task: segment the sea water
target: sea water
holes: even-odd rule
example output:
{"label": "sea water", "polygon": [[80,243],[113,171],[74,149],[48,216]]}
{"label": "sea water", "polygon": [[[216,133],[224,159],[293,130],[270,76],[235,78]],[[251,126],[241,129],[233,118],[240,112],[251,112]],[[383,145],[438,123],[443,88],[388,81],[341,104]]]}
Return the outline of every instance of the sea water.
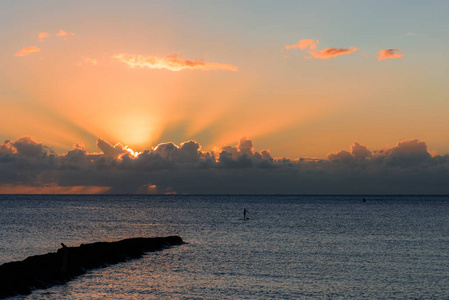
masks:
{"label": "sea water", "polygon": [[[449,197],[443,196],[196,196],[177,195],[157,196],[35,196],[0,196],[0,263],[23,259],[29,256],[57,251],[61,243],[72,246],[99,241],[113,241],[137,236],[147,237],[180,235],[187,244],[147,254],[142,258],[91,271],[65,284],[44,290],[36,290],[30,295],[13,297],[18,299],[276,299],[449,299]],[[249,220],[243,220],[243,209],[248,209]]]}

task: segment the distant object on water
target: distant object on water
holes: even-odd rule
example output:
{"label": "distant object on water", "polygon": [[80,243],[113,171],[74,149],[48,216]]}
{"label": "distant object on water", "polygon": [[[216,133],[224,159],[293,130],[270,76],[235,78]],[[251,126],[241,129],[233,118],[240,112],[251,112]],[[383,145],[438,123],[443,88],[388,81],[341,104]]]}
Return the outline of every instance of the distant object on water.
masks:
{"label": "distant object on water", "polygon": [[243,212],[243,218],[244,220],[248,220],[249,218],[247,216],[247,212],[248,212],[246,208],[245,208]]}
{"label": "distant object on water", "polygon": [[364,197],[362,201],[364,203],[366,203],[366,199]]}

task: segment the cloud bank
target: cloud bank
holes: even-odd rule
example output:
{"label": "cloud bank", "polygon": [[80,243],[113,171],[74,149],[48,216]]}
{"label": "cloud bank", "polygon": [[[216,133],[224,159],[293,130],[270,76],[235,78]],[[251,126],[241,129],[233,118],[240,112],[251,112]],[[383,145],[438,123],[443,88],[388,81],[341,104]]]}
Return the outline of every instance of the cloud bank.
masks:
{"label": "cloud bank", "polygon": [[220,70],[231,71],[235,72],[238,71],[238,67],[231,65],[212,62],[205,62],[201,60],[191,60],[179,58],[177,55],[171,55],[164,57],[151,56],[135,55],[123,53],[121,54],[114,55],[114,58],[123,63],[127,64],[128,66],[133,68],[136,67],[155,69],[164,69],[172,71],[179,71],[187,69],[208,71],[211,70]]}
{"label": "cloud bank", "polygon": [[81,143],[76,144],[71,150],[63,154],[56,154],[32,137],[23,137],[14,141],[8,140],[0,144],[0,193],[183,193],[205,194],[210,193],[299,194],[449,194],[449,155],[430,156],[426,142],[414,139],[398,142],[395,146],[377,150],[370,150],[356,141],[347,149],[328,154],[328,159],[300,159],[273,158],[269,150],[256,151],[251,140],[244,138],[236,145],[224,146],[215,151],[203,151],[200,144],[195,141],[188,141],[178,145],[171,143],[163,143],[139,153],[135,152],[121,144],[112,145],[103,139],[98,139],[97,143],[100,153],[88,153]]}

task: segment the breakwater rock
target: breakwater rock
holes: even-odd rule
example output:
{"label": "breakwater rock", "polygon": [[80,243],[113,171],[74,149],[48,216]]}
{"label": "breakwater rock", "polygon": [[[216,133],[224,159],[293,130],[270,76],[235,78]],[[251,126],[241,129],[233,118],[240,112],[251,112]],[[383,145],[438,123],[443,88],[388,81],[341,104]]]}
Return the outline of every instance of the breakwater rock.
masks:
{"label": "breakwater rock", "polygon": [[139,258],[146,252],[156,251],[174,245],[180,245],[184,243],[179,236],[170,236],[168,237],[144,238],[132,238],[114,242],[99,242],[88,244],[83,244],[78,247],[66,247],[65,245],[55,253],[50,253],[42,255],[31,256],[22,261],[6,263],[0,266],[0,299],[20,294],[30,294],[33,289],[44,289],[54,285],[63,284],[79,275],[83,274],[88,270],[103,267],[132,259]]}

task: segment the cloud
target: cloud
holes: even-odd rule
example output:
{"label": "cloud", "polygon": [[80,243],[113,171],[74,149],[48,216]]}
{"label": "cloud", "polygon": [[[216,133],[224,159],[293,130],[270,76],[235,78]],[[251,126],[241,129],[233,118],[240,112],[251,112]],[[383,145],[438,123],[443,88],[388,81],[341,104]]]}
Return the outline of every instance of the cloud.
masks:
{"label": "cloud", "polygon": [[238,71],[238,67],[231,65],[212,62],[205,62],[201,60],[189,60],[180,58],[176,55],[170,55],[165,57],[149,56],[126,54],[124,53],[115,55],[114,58],[123,63],[124,63],[133,68],[136,67],[155,69],[166,69],[172,71],[179,71],[187,69],[191,69],[207,71],[212,70]]}
{"label": "cloud", "polygon": [[238,147],[237,147],[239,152],[246,155],[250,156],[254,154],[254,150],[252,141],[247,139],[248,138],[244,137],[240,140]]}
{"label": "cloud", "polygon": [[391,156],[422,156],[429,157],[429,154],[427,150],[427,146],[425,142],[424,141],[420,141],[416,139],[411,139],[413,140],[407,140],[398,142],[396,146],[392,147],[387,153]]}
{"label": "cloud", "polygon": [[345,150],[340,150],[340,151],[333,153],[329,153],[327,157],[328,157],[328,159],[332,161],[333,160],[348,160],[353,158],[353,154],[352,156],[351,153]]}
{"label": "cloud", "polygon": [[123,146],[123,145],[119,143],[114,146],[113,146],[109,143],[103,139],[99,138],[96,144],[99,149],[103,152],[106,157],[114,158],[118,158],[123,155],[129,153],[134,156],[134,151],[126,146]]}
{"label": "cloud", "polygon": [[308,53],[312,55],[313,58],[318,59],[328,59],[342,55],[348,54],[352,54],[351,53],[359,50],[360,49],[355,47],[351,47],[349,48],[330,48],[322,49],[318,51],[309,51]]}
{"label": "cloud", "polygon": [[40,49],[40,48],[33,46],[28,46],[30,47],[26,47],[19,51],[14,54],[14,56],[21,57],[21,56],[25,56],[31,53],[38,52],[42,51]]}
{"label": "cloud", "polygon": [[59,37],[64,37],[73,36],[76,34],[72,32],[67,32],[63,30],[59,30],[59,32],[55,35]]}
{"label": "cloud", "polygon": [[7,184],[0,184],[0,194],[99,194],[107,192],[111,187],[91,186],[59,186],[55,185],[37,186],[30,186]]}
{"label": "cloud", "polygon": [[427,148],[427,144],[423,141],[415,139],[398,142],[395,146],[375,151],[372,153],[367,147],[355,142],[350,146],[350,152],[343,150],[333,153],[328,153],[328,159],[331,161],[342,161],[349,162],[353,160],[377,160],[390,165],[406,167],[415,166],[432,158]]}
{"label": "cloud", "polygon": [[286,45],[284,48],[288,50],[293,49],[299,49],[307,52],[310,56],[306,56],[305,59],[328,59],[342,55],[350,54],[360,49],[355,47],[343,48],[327,48],[319,50],[318,51],[317,47],[319,43],[319,40],[307,39],[302,39],[296,44],[290,45]]}
{"label": "cloud", "polygon": [[383,152],[386,158],[388,163],[392,165],[405,167],[407,166],[420,164],[429,160],[431,157],[430,153],[428,152],[427,145],[424,141],[420,141],[416,139],[412,139],[414,140],[409,140],[398,142],[396,146],[386,150]]}
{"label": "cloud", "polygon": [[141,186],[140,186],[137,191],[138,194],[159,194],[160,192],[158,190],[157,186],[152,184],[146,184]]}
{"label": "cloud", "polygon": [[[29,55],[30,53],[39,52],[41,51],[41,49],[35,46],[28,46],[30,47],[26,47],[19,51],[14,54],[14,56],[18,56],[17,57]],[[61,30],[55,36],[62,37],[67,40],[67,37],[75,35],[76,34],[72,32],[68,32]],[[40,32],[38,35],[38,40],[42,42],[43,41],[50,36],[48,32]]]}
{"label": "cloud", "polygon": [[14,146],[14,142],[13,142],[9,140],[5,140],[2,145],[1,143],[0,146],[0,154],[13,154],[17,153],[17,149]]}
{"label": "cloud", "polygon": [[49,33],[47,32],[40,32],[38,35],[39,41],[43,41],[45,39],[49,37]]}
{"label": "cloud", "polygon": [[48,148],[34,138],[26,136],[15,140],[8,140],[0,144],[0,193],[188,193],[237,193],[318,194],[445,194],[449,193],[449,155],[439,156],[430,156],[426,142],[415,139],[400,141],[394,146],[372,151],[356,141],[347,149],[328,154],[328,159],[301,159],[273,158],[268,150],[257,151],[252,140],[243,137],[237,145],[227,145],[212,151],[203,151],[200,144],[195,141],[187,141],[178,145],[169,142],[161,144],[138,153],[121,144],[113,145],[102,139],[98,139],[97,144],[102,153],[88,153],[83,144],[77,143],[67,153],[56,155]]}
{"label": "cloud", "polygon": [[386,49],[384,50],[379,50],[377,54],[377,57],[379,61],[389,59],[401,58],[405,55],[402,53],[401,54],[399,49]]}
{"label": "cloud", "polygon": [[14,154],[16,153],[23,156],[30,157],[37,157],[42,156],[46,154],[46,152],[42,144],[37,142],[35,138],[29,136],[25,136],[14,141],[7,140],[2,144],[0,144],[0,153],[5,153]]}
{"label": "cloud", "polygon": [[372,155],[370,151],[366,148],[368,147],[362,145],[357,142],[354,142],[353,145],[350,146],[351,155],[357,158],[360,158],[365,159],[371,156]]}
{"label": "cloud", "polygon": [[297,44],[287,45],[284,47],[288,50],[290,49],[294,49],[298,48],[302,50],[305,50],[306,48],[310,48],[310,50],[314,50],[316,49],[318,44],[319,44],[319,40],[307,39],[301,39]]}
{"label": "cloud", "polygon": [[372,155],[371,151],[368,150],[367,147],[362,145],[355,141],[350,147],[350,151],[349,152],[345,150],[341,150],[337,152],[331,153],[328,154],[327,157],[329,161],[342,161],[349,162],[354,159],[359,159],[364,160],[370,158]]}

